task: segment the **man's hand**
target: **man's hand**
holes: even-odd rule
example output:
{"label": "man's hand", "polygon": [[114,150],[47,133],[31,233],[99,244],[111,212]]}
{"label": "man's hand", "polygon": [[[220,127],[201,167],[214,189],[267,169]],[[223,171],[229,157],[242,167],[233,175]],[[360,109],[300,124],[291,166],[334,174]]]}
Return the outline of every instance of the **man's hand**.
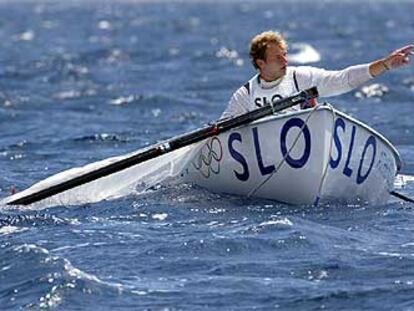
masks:
{"label": "man's hand", "polygon": [[408,45],[398,49],[392,52],[384,58],[378,60],[371,63],[369,67],[369,71],[372,77],[376,77],[389,70],[400,67],[409,63],[410,63],[410,55],[414,55],[413,51],[414,45]]}
{"label": "man's hand", "polygon": [[396,50],[391,53],[386,57],[383,60],[383,64],[386,70],[389,70],[400,67],[409,63],[410,59],[409,55],[414,55],[413,51],[414,45],[408,45],[406,46]]}

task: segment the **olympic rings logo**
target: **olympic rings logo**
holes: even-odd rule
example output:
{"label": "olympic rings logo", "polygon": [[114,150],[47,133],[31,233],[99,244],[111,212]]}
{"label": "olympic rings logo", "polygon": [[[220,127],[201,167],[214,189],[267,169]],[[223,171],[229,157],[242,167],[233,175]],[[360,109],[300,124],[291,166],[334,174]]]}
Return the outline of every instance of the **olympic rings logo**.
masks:
{"label": "olympic rings logo", "polygon": [[206,178],[210,177],[211,173],[218,174],[220,173],[220,162],[223,156],[223,151],[222,146],[220,140],[216,137],[211,138],[213,139],[208,140],[206,144],[202,147],[195,161],[192,162],[194,168],[200,172],[202,176]]}

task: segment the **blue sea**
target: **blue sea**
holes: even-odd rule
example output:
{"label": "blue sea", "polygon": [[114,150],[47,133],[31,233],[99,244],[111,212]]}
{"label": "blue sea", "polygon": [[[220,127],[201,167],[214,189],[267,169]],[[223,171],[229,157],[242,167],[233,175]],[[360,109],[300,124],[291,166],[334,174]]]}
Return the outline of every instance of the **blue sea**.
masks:
{"label": "blue sea", "polygon": [[[19,191],[57,172],[128,152],[197,128],[219,117],[232,93],[255,73],[247,55],[249,40],[258,32],[271,29],[283,32],[290,46],[291,63],[338,69],[354,64],[369,62],[414,41],[413,1],[141,1],[0,1],[0,198],[7,197],[15,189]],[[171,186],[162,184],[141,195],[133,194],[114,200],[69,207],[61,206],[38,210],[0,208],[0,309],[126,310],[414,310],[414,205],[392,198],[383,205],[357,205],[291,206],[269,201],[213,193],[185,184]],[[329,100],[334,106],[378,130],[396,146],[403,159],[402,173],[408,181],[414,173],[414,69],[412,65],[390,72],[349,93]],[[407,181],[399,191],[414,198],[414,185]]]}

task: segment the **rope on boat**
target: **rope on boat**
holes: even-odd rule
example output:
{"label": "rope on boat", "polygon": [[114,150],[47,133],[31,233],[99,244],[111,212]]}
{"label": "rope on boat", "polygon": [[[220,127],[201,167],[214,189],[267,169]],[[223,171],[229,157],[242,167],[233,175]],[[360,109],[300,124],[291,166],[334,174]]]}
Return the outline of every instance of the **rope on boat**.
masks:
{"label": "rope on boat", "polygon": [[332,133],[330,141],[329,153],[329,157],[324,171],[322,179],[321,179],[316,198],[314,202],[314,205],[318,205],[322,191],[323,186],[326,178],[329,167],[329,161],[332,157],[332,150],[334,138],[333,136],[335,125],[336,114],[333,108],[333,106],[328,103],[323,104],[328,107],[332,113],[332,128],[331,133]]}
{"label": "rope on boat", "polygon": [[[266,183],[275,175],[286,161],[286,159],[290,154],[290,153],[295,146],[299,138],[314,112],[317,110],[318,106],[315,106],[307,117],[304,123],[296,137],[292,145],[286,154],[282,159],[273,172],[268,176],[259,184],[248,193],[248,197],[252,196]],[[315,200],[314,205],[318,205],[319,200],[327,174],[329,167],[329,162],[328,160],[324,169],[324,172],[319,184],[318,191]],[[328,107],[332,113],[332,136],[330,140],[329,153],[329,159],[332,155],[333,139],[333,135],[335,123],[335,119],[336,115],[331,104],[325,103],[324,105]]]}

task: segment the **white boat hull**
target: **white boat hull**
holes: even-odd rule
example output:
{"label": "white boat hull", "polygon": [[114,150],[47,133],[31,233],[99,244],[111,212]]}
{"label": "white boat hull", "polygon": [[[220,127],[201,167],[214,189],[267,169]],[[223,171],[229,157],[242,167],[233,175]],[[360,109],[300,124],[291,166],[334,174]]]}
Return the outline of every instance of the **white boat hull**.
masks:
{"label": "white boat hull", "polygon": [[307,110],[269,117],[206,140],[198,146],[198,150],[183,172],[183,177],[187,182],[191,182],[215,192],[226,193],[265,198],[291,204],[316,204],[320,202],[381,203],[386,201],[393,186],[394,178],[400,168],[400,158],[398,152],[383,136],[364,124],[328,106],[320,106],[314,110]]}

